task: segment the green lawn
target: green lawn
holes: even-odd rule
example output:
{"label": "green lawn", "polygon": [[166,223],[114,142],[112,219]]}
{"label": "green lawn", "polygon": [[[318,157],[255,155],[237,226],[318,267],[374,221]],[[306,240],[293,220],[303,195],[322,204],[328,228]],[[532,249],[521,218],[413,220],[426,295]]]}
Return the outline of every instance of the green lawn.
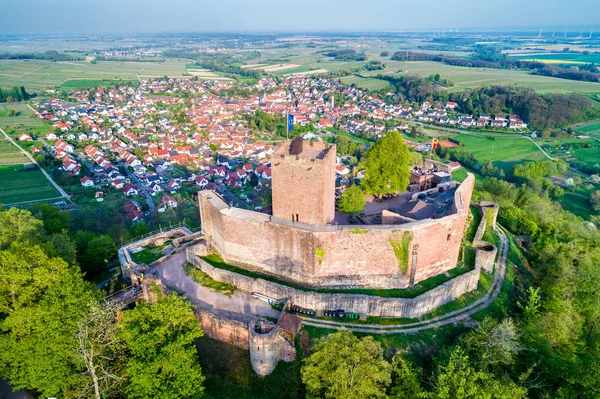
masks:
{"label": "green lawn", "polygon": [[145,248],[138,252],[131,254],[133,261],[139,264],[143,264],[147,265],[150,264],[164,256],[160,251],[165,247],[161,246],[153,248]]}
{"label": "green lawn", "polygon": [[574,130],[578,133],[583,133],[583,134],[587,133],[600,132],[600,121],[595,121],[597,122],[588,123],[578,126],[574,127]]}
{"label": "green lawn", "polygon": [[565,192],[565,194],[561,201],[560,201],[563,208],[577,215],[587,219],[592,215],[596,215],[598,213],[592,209],[590,202],[590,193],[586,192],[581,192],[575,193],[569,192]]}
{"label": "green lawn", "polygon": [[568,154],[569,158],[576,158],[582,163],[592,166],[600,163],[600,145],[595,145],[591,148],[577,148],[573,150],[571,154]]}
{"label": "green lawn", "polygon": [[481,161],[491,160],[495,166],[502,168],[506,173],[510,172],[515,164],[530,161],[538,161],[546,159],[540,150],[530,141],[520,137],[482,137],[460,134],[454,137],[470,152],[473,152],[477,160]]}
{"label": "green lawn", "polygon": [[197,283],[204,287],[208,288],[216,292],[219,292],[225,295],[230,296],[235,292],[237,288],[230,284],[222,282],[216,281],[192,264],[188,262],[186,262],[183,267],[185,274]]}
{"label": "green lawn", "polygon": [[61,197],[58,192],[45,177],[38,168],[26,170],[20,165],[0,165],[0,187],[3,187],[0,191],[0,203],[7,204],[26,201],[40,200]]}

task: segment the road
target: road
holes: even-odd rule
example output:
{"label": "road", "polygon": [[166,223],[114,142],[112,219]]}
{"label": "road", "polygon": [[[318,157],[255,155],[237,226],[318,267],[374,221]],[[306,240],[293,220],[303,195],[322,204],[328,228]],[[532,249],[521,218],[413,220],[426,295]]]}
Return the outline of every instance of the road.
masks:
{"label": "road", "polygon": [[248,208],[246,207],[249,205],[242,201],[226,187],[226,186],[219,182],[214,183],[219,187],[223,194],[223,196],[227,204],[238,207],[244,209]]}
{"label": "road", "polygon": [[138,189],[142,191],[146,199],[150,213],[154,213],[155,209],[155,205],[152,196],[144,184],[140,181],[138,177],[127,168],[122,162],[118,164],[125,170],[132,182],[134,182],[138,187]]}
{"label": "road", "polygon": [[40,137],[38,137],[37,140],[42,143],[43,146],[47,148],[51,148],[53,146],[51,146],[45,141],[46,140]]}
{"label": "road", "polygon": [[4,135],[6,139],[18,148],[19,148],[22,153],[33,163],[38,166],[38,167],[48,180],[57,190],[61,195],[61,196],[65,198],[72,203],[70,197],[52,178],[37,162],[33,157],[33,156],[19,146],[1,127],[0,132]]}

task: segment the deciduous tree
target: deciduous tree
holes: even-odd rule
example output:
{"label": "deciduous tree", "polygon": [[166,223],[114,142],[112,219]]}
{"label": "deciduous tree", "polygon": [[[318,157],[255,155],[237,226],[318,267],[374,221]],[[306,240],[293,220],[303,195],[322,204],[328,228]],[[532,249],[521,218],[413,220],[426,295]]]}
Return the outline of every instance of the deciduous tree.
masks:
{"label": "deciduous tree", "polygon": [[194,315],[191,305],[176,295],[170,295],[159,299],[157,303],[142,304],[131,310],[124,312],[122,318],[122,337],[126,342],[130,352],[130,357],[126,367],[128,378],[124,392],[128,398],[155,398],[159,399],[202,398],[204,389],[202,385],[204,378],[198,362],[194,341],[203,335],[202,331]]}
{"label": "deciduous tree", "polygon": [[380,344],[371,337],[359,339],[349,331],[340,331],[321,339],[314,347],[314,351],[306,360],[301,372],[309,398],[356,399],[384,398],[386,388],[391,382],[391,366],[383,357],[383,351]]}
{"label": "deciduous tree", "polygon": [[411,160],[408,148],[401,136],[397,131],[392,131],[377,142],[368,151],[364,162],[365,168],[365,177],[362,182],[363,187],[367,193],[379,196],[387,194],[395,193],[406,190],[409,182],[409,165]]}
{"label": "deciduous tree", "polygon": [[76,386],[77,395],[81,397],[93,397],[97,399],[109,397],[117,393],[124,381],[124,372],[126,345],[119,335],[119,329],[116,319],[117,308],[103,302],[95,302],[90,305],[90,311],[77,323],[76,338],[77,344],[76,351],[78,359],[81,363],[84,371],[81,375]]}
{"label": "deciduous tree", "polygon": [[366,202],[363,191],[356,185],[352,185],[346,192],[342,193],[340,197],[339,208],[340,211],[347,214],[354,214],[358,213],[362,211],[366,205]]}
{"label": "deciduous tree", "polygon": [[75,334],[77,323],[87,311],[87,304],[98,299],[91,286],[85,282],[77,269],[70,267],[61,259],[48,257],[40,247],[26,242],[14,242],[9,249],[0,252],[0,313],[6,316],[0,320],[0,375],[9,381],[13,388],[23,388],[38,392],[45,397],[56,396],[67,388],[78,371],[78,365],[75,356],[76,343]]}

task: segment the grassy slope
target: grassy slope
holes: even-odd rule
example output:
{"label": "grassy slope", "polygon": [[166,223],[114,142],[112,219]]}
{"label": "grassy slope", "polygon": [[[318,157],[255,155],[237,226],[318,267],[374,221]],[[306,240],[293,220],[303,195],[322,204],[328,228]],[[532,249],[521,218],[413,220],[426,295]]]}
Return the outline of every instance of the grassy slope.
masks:
{"label": "grassy slope", "polygon": [[467,150],[474,153],[476,158],[480,161],[491,160],[495,166],[500,167],[506,172],[510,172],[516,163],[531,161],[538,161],[546,159],[539,149],[531,142],[522,138],[508,137],[489,138],[464,135],[459,135],[455,137],[465,146]]}

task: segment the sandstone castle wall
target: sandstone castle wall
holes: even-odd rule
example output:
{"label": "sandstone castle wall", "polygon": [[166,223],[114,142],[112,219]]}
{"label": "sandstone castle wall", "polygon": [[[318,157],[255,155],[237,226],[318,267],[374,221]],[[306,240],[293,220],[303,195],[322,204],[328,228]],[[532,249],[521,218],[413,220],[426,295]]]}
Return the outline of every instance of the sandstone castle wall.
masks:
{"label": "sandstone castle wall", "polygon": [[[456,267],[474,183],[474,176],[470,174],[456,191],[453,206],[453,214],[437,220],[429,219],[398,225],[341,226],[325,225],[317,226],[287,221],[263,214],[229,207],[218,195],[211,191],[201,191],[199,195],[202,229],[212,248],[220,254],[226,262],[251,270],[273,276],[279,279],[308,287],[336,287],[405,288]],[[398,257],[393,245],[404,241],[409,242],[407,253]]]}
{"label": "sandstone castle wall", "polygon": [[[231,284],[246,292],[254,292],[278,299],[289,299],[295,305],[320,311],[338,309],[343,309],[349,312],[363,313],[370,316],[404,318],[417,318],[477,288],[480,272],[478,268],[463,274],[425,293],[414,298],[385,298],[365,295],[320,293],[300,290],[272,282],[243,275],[214,267],[193,253],[189,258],[197,267],[213,279]],[[193,252],[193,247],[188,250]]]}

